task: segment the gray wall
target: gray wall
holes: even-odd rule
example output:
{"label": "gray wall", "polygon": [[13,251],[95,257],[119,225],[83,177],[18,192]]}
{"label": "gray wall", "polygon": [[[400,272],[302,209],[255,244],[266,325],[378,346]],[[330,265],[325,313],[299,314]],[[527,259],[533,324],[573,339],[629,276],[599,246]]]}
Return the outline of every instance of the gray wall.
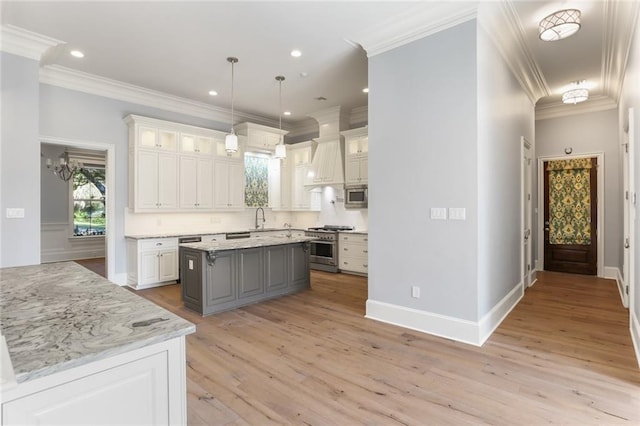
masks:
{"label": "gray wall", "polygon": [[41,144],[41,151],[42,155],[40,172],[41,176],[40,190],[41,198],[41,223],[65,223],[69,222],[69,183],[65,182],[53,175],[52,170],[46,167],[46,159],[51,158],[54,164],[65,150],[64,146],[45,144]]}
{"label": "gray wall", "polygon": [[[583,153],[604,152],[605,173],[604,178],[605,191],[604,206],[604,230],[605,234],[604,247],[604,267],[610,267],[621,268],[622,262],[621,242],[623,233],[621,187],[622,183],[619,178],[621,168],[619,151],[618,114],[615,109],[609,110],[536,121],[536,157],[545,156],[565,156],[564,149],[570,146],[573,150],[572,155],[577,155]],[[534,182],[537,190],[537,174]],[[539,211],[542,215],[541,205]],[[537,204],[537,196],[535,202]]]}
{"label": "gray wall", "polygon": [[[476,22],[472,21],[378,55],[369,59],[369,174],[370,178],[369,223],[370,252],[369,299],[473,321],[477,320],[477,195]],[[431,220],[428,211],[433,207],[466,207],[467,221]],[[411,289],[413,285],[421,287],[421,298],[411,298]]]}
{"label": "gray wall", "polygon": [[525,93],[483,28],[479,25],[478,34],[478,207],[478,315],[480,319],[521,282],[521,247],[522,243],[521,218],[521,137],[525,136],[529,142],[534,143],[534,106]]}
{"label": "gray wall", "polygon": [[[40,145],[38,137],[38,91],[39,65],[37,61],[5,53],[0,53],[1,71],[0,83],[2,100],[1,117],[0,182],[0,267],[19,266],[40,263]],[[6,219],[6,208],[24,208],[26,217],[20,219]]]}

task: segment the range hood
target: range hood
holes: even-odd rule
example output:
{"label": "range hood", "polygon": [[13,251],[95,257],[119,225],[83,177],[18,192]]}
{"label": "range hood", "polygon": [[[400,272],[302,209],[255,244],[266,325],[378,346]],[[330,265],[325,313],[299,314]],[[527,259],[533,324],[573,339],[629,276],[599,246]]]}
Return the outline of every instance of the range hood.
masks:
{"label": "range hood", "polygon": [[348,128],[348,116],[341,111],[341,107],[337,106],[308,115],[318,121],[319,127],[319,137],[313,140],[318,144],[312,161],[309,173],[309,184],[305,185],[306,190],[326,186],[344,187],[344,138],[339,132]]}

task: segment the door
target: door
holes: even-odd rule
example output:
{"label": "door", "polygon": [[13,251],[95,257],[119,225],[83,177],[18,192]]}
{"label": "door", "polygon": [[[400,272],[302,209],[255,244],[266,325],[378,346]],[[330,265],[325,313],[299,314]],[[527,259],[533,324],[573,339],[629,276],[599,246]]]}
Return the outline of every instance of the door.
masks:
{"label": "door", "polygon": [[591,275],[597,275],[597,158],[575,158],[567,160],[544,161],[544,270]]}

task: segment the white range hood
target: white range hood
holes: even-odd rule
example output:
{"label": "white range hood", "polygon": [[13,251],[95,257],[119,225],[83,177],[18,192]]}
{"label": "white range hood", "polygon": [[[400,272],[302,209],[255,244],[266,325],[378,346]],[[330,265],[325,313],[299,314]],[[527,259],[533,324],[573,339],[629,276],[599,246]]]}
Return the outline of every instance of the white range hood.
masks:
{"label": "white range hood", "polygon": [[313,158],[309,175],[310,183],[304,186],[309,189],[325,186],[344,187],[344,138],[339,132],[348,128],[348,116],[341,111],[341,106],[336,106],[309,115],[319,123],[319,137],[313,140],[318,144]]}

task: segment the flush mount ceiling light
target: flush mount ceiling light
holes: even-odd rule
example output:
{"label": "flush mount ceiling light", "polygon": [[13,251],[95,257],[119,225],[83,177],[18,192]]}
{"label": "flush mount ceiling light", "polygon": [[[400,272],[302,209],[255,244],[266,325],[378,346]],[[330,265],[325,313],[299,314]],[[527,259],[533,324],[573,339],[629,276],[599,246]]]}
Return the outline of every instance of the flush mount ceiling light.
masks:
{"label": "flush mount ceiling light", "polygon": [[563,93],[562,100],[563,103],[572,104],[576,104],[588,100],[589,94],[588,90],[583,86],[585,82],[584,80],[573,82],[574,88],[568,90]]}
{"label": "flush mount ceiling light", "polygon": [[228,155],[235,153],[238,149],[238,138],[235,133],[234,126],[234,64],[238,62],[238,58],[234,57],[228,57],[227,60],[231,65],[231,79],[232,83],[231,88],[231,129],[230,133],[226,135],[225,140],[225,149]]}
{"label": "flush mount ceiling light", "polygon": [[70,53],[70,55],[76,58],[84,58],[84,53],[78,50],[71,50]]}
{"label": "flush mount ceiling light", "polygon": [[214,90],[211,90],[207,93],[211,96],[217,96],[218,94],[218,92]]}
{"label": "flush mount ceiling light", "polygon": [[293,114],[289,111],[285,111],[284,110],[283,115],[287,116],[291,116]]}
{"label": "flush mount ceiling light", "polygon": [[580,10],[574,9],[564,9],[551,14],[542,19],[539,24],[539,36],[542,41],[554,41],[566,38],[574,34],[579,30],[581,25],[580,22],[581,14]]}
{"label": "flush mount ceiling light", "polygon": [[295,49],[290,52],[290,54],[291,56],[297,58],[301,56],[302,54],[301,50]]}
{"label": "flush mount ceiling light", "polygon": [[365,93],[369,93],[369,88],[367,87],[361,90],[363,91],[361,92]]}
{"label": "flush mount ceiling light", "polygon": [[[280,75],[274,78],[279,82],[279,130],[282,131],[282,83],[286,78]],[[275,147],[275,151],[274,158],[281,159],[286,159],[286,147],[284,144],[283,137],[284,136],[280,135],[280,143]]]}

